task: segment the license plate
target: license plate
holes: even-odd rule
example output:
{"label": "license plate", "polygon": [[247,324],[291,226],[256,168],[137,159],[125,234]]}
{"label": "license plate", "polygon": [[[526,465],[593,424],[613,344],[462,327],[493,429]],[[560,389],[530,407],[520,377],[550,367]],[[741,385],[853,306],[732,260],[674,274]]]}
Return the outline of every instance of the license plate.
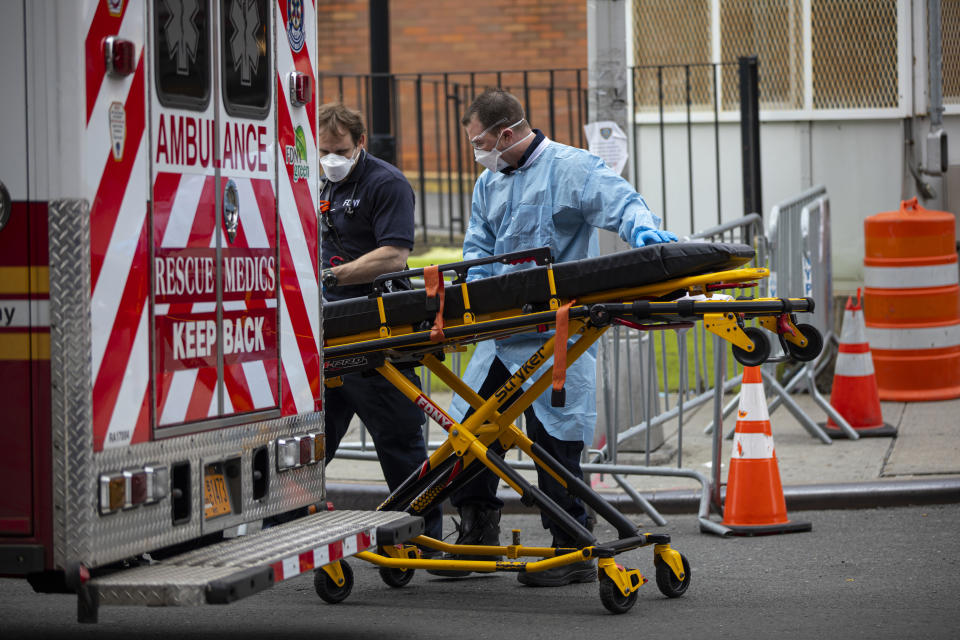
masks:
{"label": "license plate", "polygon": [[204,514],[205,520],[232,513],[224,475],[214,465],[205,469],[204,486]]}

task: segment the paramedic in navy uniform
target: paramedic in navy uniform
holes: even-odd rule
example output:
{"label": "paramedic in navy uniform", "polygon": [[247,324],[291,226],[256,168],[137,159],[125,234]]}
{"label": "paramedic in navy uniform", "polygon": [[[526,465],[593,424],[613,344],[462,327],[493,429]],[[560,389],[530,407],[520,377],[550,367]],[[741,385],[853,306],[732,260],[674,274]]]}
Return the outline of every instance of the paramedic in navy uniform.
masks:
{"label": "paramedic in navy uniform", "polygon": [[[330,201],[329,212],[321,213],[322,245],[322,282],[325,300],[333,301],[369,295],[376,276],[406,269],[406,261],[414,244],[414,193],[403,174],[395,167],[369,154],[365,149],[365,128],[359,113],[338,103],[321,105],[318,110],[318,149],[325,180],[321,184],[320,201]],[[422,429],[424,413],[377,372],[344,374],[342,386],[325,389],[324,403],[326,442],[326,462],[330,464],[354,414],[360,417],[373,440],[384,476],[392,492],[425,461],[427,454]],[[441,539],[441,512],[438,506],[426,515],[426,535]],[[403,374],[420,388],[420,381],[413,369],[401,369]]]}
{"label": "paramedic in navy uniform", "polygon": [[[464,261],[549,245],[556,262],[578,260],[599,255],[597,228],[613,231],[634,247],[677,240],[673,233],[657,230],[661,221],[629,183],[606,166],[598,156],[548,139],[539,130],[530,128],[519,100],[503,90],[489,89],[475,99],[461,121],[473,147],[476,161],[486,168],[478,178],[473,192],[470,221],[462,244]],[[565,405],[552,407],[550,393],[541,394],[524,413],[527,435],[572,473],[582,479],[580,459],[584,444],[592,441],[596,417],[595,345],[567,368]],[[553,333],[521,333],[498,340],[479,341],[462,379],[485,399],[503,384]],[[499,524],[502,502],[496,496],[498,477],[486,470],[453,494],[451,500],[461,515],[457,544],[499,545]],[[597,580],[596,564],[584,561],[541,572],[518,573],[518,581],[529,586],[554,586]],[[587,527],[587,514],[581,501],[573,497],[550,475],[538,468],[538,487],[574,518]],[[470,269],[467,280],[498,275],[527,265],[511,266],[495,262]],[[576,547],[569,534],[542,515],[543,526],[553,533],[552,546]],[[461,422],[472,410],[462,398],[455,396],[450,415]],[[436,574],[454,576],[469,572],[428,570]]]}

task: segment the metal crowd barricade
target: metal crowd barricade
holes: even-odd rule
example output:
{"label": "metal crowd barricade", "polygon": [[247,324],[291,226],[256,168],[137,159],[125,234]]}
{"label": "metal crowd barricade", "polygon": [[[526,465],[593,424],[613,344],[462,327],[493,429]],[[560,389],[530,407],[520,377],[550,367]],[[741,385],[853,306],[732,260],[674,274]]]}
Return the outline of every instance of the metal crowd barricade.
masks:
{"label": "metal crowd barricade", "polygon": [[[818,329],[823,337],[825,347],[818,358],[799,367],[789,374],[783,384],[778,381],[771,364],[767,364],[763,379],[768,392],[776,395],[767,406],[770,413],[783,404],[809,433],[828,445],[833,439],[792,399],[791,393],[804,386],[817,405],[853,440],[860,436],[817,390],[815,379],[831,361],[832,349],[839,343],[833,328],[833,302],[829,199],[825,186],[816,186],[776,205],[771,209],[765,235],[771,273],[764,294],[775,297],[780,293],[810,297],[815,301],[815,311],[807,321]],[[723,409],[722,418],[729,416],[737,406],[740,397],[736,394]],[[733,439],[733,429],[726,434],[727,439]],[[707,426],[706,433],[711,432],[715,422]],[[774,345],[774,360],[780,346]]]}

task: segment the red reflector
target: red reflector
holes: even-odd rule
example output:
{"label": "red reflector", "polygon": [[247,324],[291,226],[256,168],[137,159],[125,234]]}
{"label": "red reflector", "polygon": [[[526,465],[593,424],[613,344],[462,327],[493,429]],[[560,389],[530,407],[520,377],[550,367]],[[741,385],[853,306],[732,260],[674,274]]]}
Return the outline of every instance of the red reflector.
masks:
{"label": "red reflector", "polygon": [[313,438],[309,436],[304,436],[300,438],[299,444],[300,450],[299,455],[300,461],[300,465],[306,465],[311,462],[313,454]]}
{"label": "red reflector", "polygon": [[312,84],[311,77],[301,72],[295,71],[290,74],[290,100],[293,106],[302,106],[310,102],[312,98]]}
{"label": "red reflector", "polygon": [[136,505],[141,504],[147,500],[147,474],[143,471],[132,473],[130,477],[130,501],[131,505]]}
{"label": "red reflector", "polygon": [[131,74],[135,71],[136,61],[135,59],[136,47],[132,41],[120,38],[116,36],[110,36],[104,39],[104,54],[107,73],[114,76],[127,76]]}

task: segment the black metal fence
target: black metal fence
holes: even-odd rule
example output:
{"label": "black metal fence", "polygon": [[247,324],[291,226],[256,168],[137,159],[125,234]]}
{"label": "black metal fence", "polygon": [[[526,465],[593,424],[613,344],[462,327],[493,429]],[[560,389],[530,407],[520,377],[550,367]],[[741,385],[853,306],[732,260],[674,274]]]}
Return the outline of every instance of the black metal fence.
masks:
{"label": "black metal fence", "polygon": [[[468,221],[472,189],[476,178],[483,169],[474,161],[472,149],[467,142],[460,123],[461,116],[474,98],[488,87],[500,87],[516,95],[525,106],[528,121],[552,139],[575,146],[585,146],[583,124],[587,122],[586,69],[550,69],[540,70],[473,72],[446,72],[390,75],[391,116],[397,164],[417,190],[419,243],[458,243]],[[372,120],[371,85],[377,74],[319,74],[318,98],[321,102],[340,101],[363,112],[368,123]]]}
{"label": "black metal fence", "polygon": [[[756,57],[730,62],[636,66],[632,70],[635,124],[628,133],[631,137],[631,168],[633,183],[663,219],[665,228],[686,230],[691,234],[749,213],[762,213],[759,179],[760,145]],[[738,192],[743,188],[742,205]]]}
{"label": "black metal fence", "polygon": [[[472,72],[447,72],[389,75],[391,120],[396,162],[417,191],[418,245],[459,244],[469,218],[472,188],[482,168],[476,163],[459,121],[473,98],[488,87],[501,87],[517,96],[526,107],[528,121],[552,139],[578,147],[586,147],[583,125],[589,121],[587,102],[587,73],[585,69],[551,69],[543,70]],[[723,195],[748,185],[759,200],[759,140],[754,136],[735,136],[739,144],[721,143],[721,121],[756,127],[757,112],[738,112],[740,84],[736,81],[738,62],[631,67],[636,124],[627,130],[632,142],[631,178],[668,226],[687,210],[690,234],[723,221]],[[371,83],[380,74],[319,74],[318,98],[321,102],[340,101],[364,113],[368,123],[372,120]],[[655,131],[658,142],[658,157],[651,166],[649,146],[639,138]],[[668,157],[669,142],[682,140],[686,163]],[[728,220],[751,211],[726,211]],[[738,176],[732,175],[729,166],[744,167]],[[687,178],[681,183],[678,177],[684,170]],[[700,212],[715,209],[715,217]],[[712,128],[712,142],[704,133]],[[759,211],[759,201],[750,204]]]}

